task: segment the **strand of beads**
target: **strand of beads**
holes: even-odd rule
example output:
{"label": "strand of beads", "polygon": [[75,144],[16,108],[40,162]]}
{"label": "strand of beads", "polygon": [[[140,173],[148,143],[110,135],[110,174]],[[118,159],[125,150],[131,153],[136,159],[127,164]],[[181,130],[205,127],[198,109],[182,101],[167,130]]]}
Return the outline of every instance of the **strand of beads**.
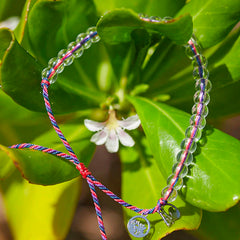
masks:
{"label": "strand of beads", "polygon": [[[197,143],[201,137],[202,130],[206,124],[206,119],[205,119],[208,114],[208,108],[207,106],[210,100],[209,93],[211,89],[211,83],[208,79],[209,74],[207,68],[207,61],[205,57],[201,55],[200,47],[197,43],[196,39],[192,37],[186,46],[186,55],[192,60],[193,68],[193,76],[196,81],[195,87],[197,91],[194,95],[194,105],[192,109],[192,115],[190,119],[190,125],[187,129],[185,133],[185,139],[182,141],[180,146],[181,148],[180,152],[176,156],[177,161],[174,165],[172,169],[172,174],[168,177],[167,181],[167,185],[162,191],[162,198],[167,202],[173,202],[177,197],[177,192],[182,188],[183,184],[183,179],[188,173],[188,166],[192,163],[193,159],[193,154],[197,148]],[[165,23],[170,21],[173,19],[170,17],[165,17],[163,18],[154,16],[148,17],[147,15],[139,14],[140,19],[147,22]]]}
{"label": "strand of beads", "polygon": [[63,71],[65,67],[71,65],[76,57],[77,58],[78,58],[82,56],[84,51],[85,50],[91,47],[92,43],[96,43],[96,42],[100,41],[100,38],[98,34],[97,35],[96,27],[89,27],[86,33],[83,33],[79,34],[74,42],[69,43],[67,49],[63,49],[59,51],[58,56],[58,57],[51,58],[48,63],[48,67],[42,70],[42,79],[49,80],[50,84],[54,83],[57,79],[58,74],[59,74]]}
{"label": "strand of beads", "polygon": [[151,22],[162,23],[160,22],[164,23],[168,22],[172,20],[172,17],[167,16],[163,18],[156,16],[149,16],[151,17],[147,16],[149,15],[139,14],[140,19],[147,22]]}
{"label": "strand of beads", "polygon": [[207,62],[205,57],[201,55],[200,47],[199,46],[194,38],[191,38],[186,46],[186,55],[192,60],[193,68],[193,76],[196,81],[195,87],[197,91],[194,95],[194,105],[192,109],[192,115],[190,119],[190,126],[186,130],[185,135],[185,139],[182,141],[180,146],[181,148],[180,152],[177,154],[176,159],[177,161],[174,165],[172,169],[172,174],[168,177],[167,182],[168,186],[163,189],[162,194],[163,199],[167,201],[171,202],[175,200],[177,196],[177,191],[181,189],[183,185],[183,179],[188,173],[188,167],[193,161],[193,154],[197,148],[197,142],[201,139],[202,131],[206,124],[206,117],[208,114],[208,108],[207,106],[210,100],[209,93],[211,89],[211,83],[208,79],[209,75],[207,68]]}

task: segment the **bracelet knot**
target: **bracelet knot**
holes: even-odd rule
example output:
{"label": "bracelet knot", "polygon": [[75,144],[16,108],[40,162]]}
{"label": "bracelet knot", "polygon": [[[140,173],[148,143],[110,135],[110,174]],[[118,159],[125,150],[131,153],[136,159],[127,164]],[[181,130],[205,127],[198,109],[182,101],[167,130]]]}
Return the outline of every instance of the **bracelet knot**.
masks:
{"label": "bracelet knot", "polygon": [[41,84],[41,85],[43,89],[44,85],[48,87],[50,86],[50,82],[46,79],[42,79]]}
{"label": "bracelet knot", "polygon": [[88,175],[91,175],[91,173],[88,169],[83,163],[80,163],[76,165],[77,170],[78,170],[84,179],[87,178]]}

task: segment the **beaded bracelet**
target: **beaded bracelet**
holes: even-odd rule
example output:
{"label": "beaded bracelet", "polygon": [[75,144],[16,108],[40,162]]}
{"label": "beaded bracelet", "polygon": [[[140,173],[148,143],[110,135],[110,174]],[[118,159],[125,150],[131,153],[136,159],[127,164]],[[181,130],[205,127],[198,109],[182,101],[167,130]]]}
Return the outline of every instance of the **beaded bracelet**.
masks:
{"label": "beaded bracelet", "polygon": [[[42,80],[41,84],[43,91],[43,96],[48,115],[53,127],[68,151],[69,155],[53,149],[28,143],[19,144],[11,146],[9,148],[22,149],[27,148],[55,155],[66,159],[74,164],[79,171],[83,178],[87,180],[94,203],[99,226],[102,239],[107,239],[103,222],[100,205],[96,193],[95,186],[101,190],[114,200],[123,206],[138,213],[139,215],[132,217],[129,221],[127,225],[129,232],[135,237],[144,237],[150,232],[150,223],[146,215],[158,212],[168,227],[171,226],[180,216],[179,210],[173,205],[169,203],[174,201],[177,197],[177,192],[183,187],[183,179],[188,173],[188,166],[193,162],[193,153],[196,151],[197,143],[201,137],[202,130],[205,126],[208,113],[208,104],[210,100],[209,93],[211,89],[211,83],[208,79],[207,60],[201,55],[200,48],[196,41],[195,37],[192,37],[185,46],[186,50],[186,55],[192,60],[193,68],[193,76],[196,81],[195,87],[197,91],[194,95],[194,105],[192,109],[192,115],[190,119],[190,126],[186,129],[185,138],[181,143],[181,149],[176,158],[176,162],[172,169],[172,173],[167,180],[167,185],[162,191],[161,197],[153,208],[149,209],[141,209],[126,202],[117,196],[92,176],[91,172],[79,160],[60,129],[53,114],[48,94],[48,87],[55,82],[58,74],[62,72],[66,66],[69,66],[75,58],[81,57],[84,51],[90,47],[92,43],[97,43],[100,39],[95,27],[91,27],[86,32],[78,35],[75,42],[71,42],[66,50],[62,50],[58,53],[58,57],[50,59],[48,66],[42,72]],[[139,15],[140,19],[144,21],[159,22],[167,22],[172,20],[168,17],[162,19],[155,17],[150,17]]]}

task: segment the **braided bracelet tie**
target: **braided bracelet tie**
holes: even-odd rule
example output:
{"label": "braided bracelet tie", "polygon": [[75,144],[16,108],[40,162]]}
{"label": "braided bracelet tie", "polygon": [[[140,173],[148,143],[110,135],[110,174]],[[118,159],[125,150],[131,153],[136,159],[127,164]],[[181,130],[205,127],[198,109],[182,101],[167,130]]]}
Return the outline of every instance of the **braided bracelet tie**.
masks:
{"label": "braided bracelet tie", "polygon": [[[75,42],[70,43],[67,49],[62,50],[58,53],[58,57],[50,59],[48,66],[42,72],[42,79],[41,83],[45,105],[48,115],[53,127],[69,153],[69,155],[56,150],[28,143],[19,144],[11,146],[9,148],[22,149],[28,149],[40,151],[58,156],[66,159],[74,164],[82,176],[87,180],[94,203],[102,239],[107,239],[103,222],[100,205],[96,193],[95,186],[97,187],[118,203],[127,208],[140,214],[130,219],[127,226],[130,233],[136,237],[144,237],[150,232],[150,224],[147,215],[158,212],[168,227],[173,224],[176,219],[180,218],[180,212],[175,206],[169,203],[175,200],[177,196],[177,192],[183,187],[183,179],[188,173],[188,166],[193,162],[193,153],[196,151],[197,143],[201,137],[201,133],[206,123],[205,119],[208,114],[208,104],[210,100],[209,93],[211,89],[211,83],[208,79],[207,62],[204,56],[201,55],[199,46],[193,36],[186,46],[186,54],[192,60],[193,66],[193,76],[196,81],[195,87],[197,91],[194,95],[194,105],[192,109],[192,115],[190,119],[190,126],[186,129],[185,138],[181,143],[181,149],[176,158],[176,162],[172,169],[172,173],[167,180],[167,185],[162,191],[162,196],[157,202],[156,206],[150,209],[141,209],[126,202],[117,196],[92,176],[91,172],[86,168],[84,164],[79,161],[76,155],[60,129],[52,111],[48,93],[49,86],[55,82],[58,74],[62,72],[66,66],[68,66],[73,62],[74,58],[78,58],[82,56],[83,52],[90,47],[92,43],[96,43],[100,40],[95,27],[91,27],[84,33],[78,35]],[[172,20],[169,17],[162,19],[155,17],[150,17],[139,15],[140,19],[144,21],[159,22],[167,22]]]}

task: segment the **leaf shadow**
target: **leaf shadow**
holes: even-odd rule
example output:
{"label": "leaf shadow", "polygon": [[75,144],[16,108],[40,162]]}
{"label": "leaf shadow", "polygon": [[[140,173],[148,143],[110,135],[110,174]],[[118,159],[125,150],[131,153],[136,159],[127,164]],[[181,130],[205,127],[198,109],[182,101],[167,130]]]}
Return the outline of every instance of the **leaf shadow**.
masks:
{"label": "leaf shadow", "polygon": [[145,137],[142,132],[135,132],[134,136],[135,144],[135,148],[136,150],[133,155],[133,153],[131,153],[131,149],[126,150],[129,158],[132,160],[128,162],[124,161],[123,171],[127,172],[135,172],[141,169],[142,168],[146,168],[151,166],[152,165],[153,157],[150,152],[147,144],[148,144]]}

